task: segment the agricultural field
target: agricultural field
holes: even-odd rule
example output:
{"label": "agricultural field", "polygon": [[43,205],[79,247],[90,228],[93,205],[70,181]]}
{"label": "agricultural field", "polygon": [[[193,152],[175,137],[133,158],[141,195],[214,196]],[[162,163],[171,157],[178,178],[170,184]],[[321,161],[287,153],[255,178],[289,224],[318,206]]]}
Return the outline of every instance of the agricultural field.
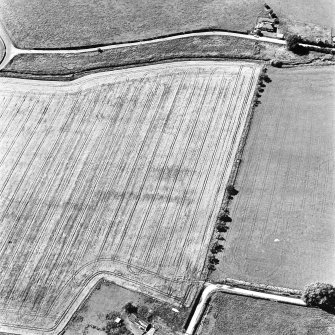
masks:
{"label": "agricultural field", "polygon": [[289,0],[269,0],[271,1],[266,1],[271,7],[275,11],[279,18],[287,19],[293,22],[297,22],[296,21],[308,23],[312,25],[326,26],[330,28],[331,27],[335,27],[335,2],[332,0],[321,0],[317,1],[311,0],[297,0],[293,1]]}
{"label": "agricultural field", "polygon": [[206,276],[204,269],[207,251],[234,158],[250,107],[260,70],[257,64],[237,62],[198,62],[194,61],[157,65],[95,74],[67,83],[1,78],[0,103],[0,213],[1,217],[0,236],[0,331],[30,334],[55,334],[62,329],[76,309],[102,277],[116,283],[177,305],[189,305]]}
{"label": "agricultural field", "polygon": [[261,104],[255,111],[236,182],[239,193],[231,202],[231,214],[232,220],[225,244],[225,250],[216,271],[212,274],[212,279],[229,278],[246,281],[300,289],[306,284],[315,281],[335,283],[335,211],[335,172],[334,168],[335,136],[335,67],[306,67],[298,69],[271,69],[268,74],[272,81],[265,90],[261,100]]}
{"label": "agricultural field", "polygon": [[330,335],[335,333],[335,316],[319,309],[310,308],[256,299],[247,297],[217,293],[210,302],[208,312],[202,323],[202,327],[195,335],[282,335]]}

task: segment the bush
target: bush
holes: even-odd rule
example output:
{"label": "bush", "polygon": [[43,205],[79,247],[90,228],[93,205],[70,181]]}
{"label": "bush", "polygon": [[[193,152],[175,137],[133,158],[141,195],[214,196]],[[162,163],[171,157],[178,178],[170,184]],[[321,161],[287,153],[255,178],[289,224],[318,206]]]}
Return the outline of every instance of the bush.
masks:
{"label": "bush", "polygon": [[278,60],[274,60],[276,59],[272,60],[271,61],[271,66],[281,68],[283,66],[283,62]]}
{"label": "bush", "polygon": [[215,271],[216,269],[215,265],[214,265],[210,263],[210,264],[207,265],[208,270],[211,271]]}
{"label": "bush", "polygon": [[140,305],[137,311],[137,315],[141,318],[146,320],[148,318],[149,314],[149,308],[146,306],[142,305],[141,307]]}
{"label": "bush", "polygon": [[328,307],[335,307],[335,287],[330,284],[317,282],[307,285],[304,289],[302,297],[303,301],[309,306]]}

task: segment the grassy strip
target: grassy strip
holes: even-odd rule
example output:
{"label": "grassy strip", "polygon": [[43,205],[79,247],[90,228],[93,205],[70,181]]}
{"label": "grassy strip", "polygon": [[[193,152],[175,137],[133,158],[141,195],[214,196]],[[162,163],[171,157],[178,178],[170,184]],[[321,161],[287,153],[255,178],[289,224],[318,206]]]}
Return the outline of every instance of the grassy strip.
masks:
{"label": "grassy strip", "polygon": [[[315,53],[311,52],[307,55],[301,56],[294,55],[292,52],[288,52],[284,46],[261,42],[229,36],[202,36],[200,37],[189,37],[184,39],[168,41],[145,45],[113,49],[101,52],[93,52],[77,54],[24,54],[16,56],[1,73],[2,76],[56,80],[72,80],[87,74],[107,70],[113,68],[135,66],[166,61],[189,59],[201,59],[205,58],[220,59],[236,59],[268,61],[272,59],[280,59],[284,64],[290,64],[295,62],[306,63],[314,61],[320,58],[320,53]],[[335,56],[327,55],[330,60],[335,59]]]}
{"label": "grassy strip", "polygon": [[280,287],[269,285],[263,284],[259,284],[237,280],[229,278],[227,278],[220,282],[220,283],[232,286],[255,291],[262,292],[279,295],[291,297],[300,299],[301,297],[302,291],[293,289]]}

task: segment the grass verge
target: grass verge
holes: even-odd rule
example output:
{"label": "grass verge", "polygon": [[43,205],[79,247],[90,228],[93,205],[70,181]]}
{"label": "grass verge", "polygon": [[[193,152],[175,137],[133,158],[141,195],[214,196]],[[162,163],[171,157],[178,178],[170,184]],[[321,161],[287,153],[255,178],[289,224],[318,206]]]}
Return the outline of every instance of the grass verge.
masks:
{"label": "grass verge", "polygon": [[282,61],[286,65],[293,65],[303,63],[309,63],[317,61],[321,63],[325,63],[335,61],[335,55],[324,55],[316,52],[312,52],[302,56],[298,56],[286,50],[285,46],[228,36],[204,36],[200,37],[193,37],[177,40],[173,40],[151,44],[107,50],[101,53],[97,52],[74,54],[22,54],[15,57],[0,74],[4,76],[34,78],[44,78],[50,80],[71,80],[89,73],[102,71],[113,68],[126,67],[158,62],[188,59],[200,59],[204,58],[219,59],[246,59],[264,61],[275,59]]}

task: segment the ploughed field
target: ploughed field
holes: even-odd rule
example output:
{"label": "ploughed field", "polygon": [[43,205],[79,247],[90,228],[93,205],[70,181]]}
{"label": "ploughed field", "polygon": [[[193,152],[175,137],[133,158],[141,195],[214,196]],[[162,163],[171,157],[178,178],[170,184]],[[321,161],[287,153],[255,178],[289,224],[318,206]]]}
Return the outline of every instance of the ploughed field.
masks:
{"label": "ploughed field", "polygon": [[236,182],[236,188],[240,191],[231,204],[231,212],[232,220],[225,244],[225,250],[218,269],[213,274],[214,279],[225,277],[286,287],[301,288],[309,282],[322,281],[333,283],[335,279],[335,178],[334,162],[335,158],[335,67],[330,67],[316,68],[269,70],[269,77],[273,80],[265,90],[260,105],[255,111]]}
{"label": "ploughed field", "polygon": [[207,250],[256,84],[260,69],[259,65],[236,62],[181,62],[96,74],[70,82],[46,82],[1,78],[0,105],[0,213],[1,217],[0,236],[0,331],[35,334],[56,333],[62,328],[96,282],[103,277],[167,301],[189,305],[206,274],[204,270]]}

